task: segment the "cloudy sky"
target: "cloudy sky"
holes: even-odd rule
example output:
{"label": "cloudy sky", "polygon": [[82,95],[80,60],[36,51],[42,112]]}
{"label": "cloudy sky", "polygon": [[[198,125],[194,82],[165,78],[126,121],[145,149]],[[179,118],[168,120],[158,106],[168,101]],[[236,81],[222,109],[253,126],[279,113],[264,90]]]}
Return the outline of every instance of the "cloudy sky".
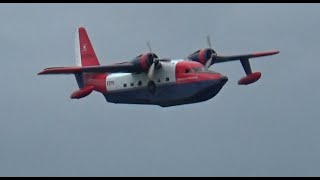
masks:
{"label": "cloudy sky", "polygon": [[[0,176],[320,176],[320,113],[319,109],[320,95],[319,73],[320,65],[320,4],[315,4],[0,4],[0,17],[1,86],[0,95]],[[220,54],[233,54],[269,50],[281,50],[279,55],[251,60],[251,65],[254,71],[262,71],[262,77],[258,82],[249,86],[238,86],[237,81],[245,75],[239,61],[215,65],[210,68],[228,76],[229,80],[220,93],[214,98],[202,103],[166,108],[143,105],[125,105],[107,103],[102,95],[96,92],[81,100],[72,100],[68,97],[77,87],[74,76],[36,76],[42,69],[51,66],[70,66],[75,64],[74,45],[74,34],[78,26],[86,27],[101,64],[113,63],[128,60],[148,50],[145,41],[151,41],[153,50],[158,56],[176,58],[185,56],[199,49],[207,46],[205,37],[210,34],[214,49]]]}

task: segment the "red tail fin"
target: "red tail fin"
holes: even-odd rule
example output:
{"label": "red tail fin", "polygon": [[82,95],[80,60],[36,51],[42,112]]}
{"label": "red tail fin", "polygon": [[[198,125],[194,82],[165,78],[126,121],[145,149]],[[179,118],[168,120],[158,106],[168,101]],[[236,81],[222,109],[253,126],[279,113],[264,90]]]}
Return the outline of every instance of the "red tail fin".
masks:
{"label": "red tail fin", "polygon": [[[100,64],[94,50],[87,33],[84,27],[80,27],[76,36],[75,42],[76,57],[77,65],[80,66],[99,66]],[[72,98],[81,98],[86,96],[92,92],[92,90],[98,91],[102,93],[106,93],[106,74],[104,73],[78,73],[80,74],[75,74],[78,85],[80,89],[80,90],[73,93],[71,97]]]}
{"label": "red tail fin", "polygon": [[78,33],[76,33],[75,43],[75,47],[77,64],[79,66],[89,66],[100,65],[98,59],[96,55],[93,47],[88,36],[86,31],[84,27],[80,27],[79,29],[78,27]]}
{"label": "red tail fin", "polygon": [[90,94],[94,90],[103,93],[107,93],[106,84],[106,78],[107,74],[105,73],[86,72],[82,72],[82,66],[99,66],[100,64],[94,50],[86,31],[84,27],[79,27],[77,31],[75,39],[75,50],[76,60],[77,66],[47,68],[38,74],[40,75],[45,74],[74,74],[79,88],[80,89],[72,93],[70,97],[73,99],[79,99],[84,97]]}

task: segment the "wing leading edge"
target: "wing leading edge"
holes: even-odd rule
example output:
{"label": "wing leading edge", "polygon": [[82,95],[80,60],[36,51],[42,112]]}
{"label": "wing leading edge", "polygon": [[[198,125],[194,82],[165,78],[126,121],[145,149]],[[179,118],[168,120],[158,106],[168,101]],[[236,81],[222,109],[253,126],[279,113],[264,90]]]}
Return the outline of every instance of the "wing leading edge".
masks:
{"label": "wing leading edge", "polygon": [[37,74],[40,75],[59,74],[67,74],[86,73],[116,73],[120,72],[127,73],[138,72],[142,71],[138,69],[134,64],[129,62],[124,62],[126,63],[121,63],[112,65],[100,66],[80,66],[60,67],[53,67],[47,68]]}
{"label": "wing leading edge", "polygon": [[249,54],[240,55],[226,56],[216,56],[214,61],[212,61],[211,65],[215,63],[220,63],[232,61],[240,60],[242,66],[246,74],[246,76],[240,79],[238,82],[239,85],[246,85],[251,84],[257,81],[261,78],[261,72],[252,72],[251,66],[249,60],[251,58],[256,58],[266,56],[274,55],[279,53],[279,51],[267,51],[265,52],[260,52]]}
{"label": "wing leading edge", "polygon": [[220,63],[232,61],[244,59],[256,58],[266,56],[274,55],[279,53],[279,51],[268,51],[264,52],[260,52],[248,54],[240,55],[224,56],[217,56],[215,60],[213,61],[211,65],[215,63]]}

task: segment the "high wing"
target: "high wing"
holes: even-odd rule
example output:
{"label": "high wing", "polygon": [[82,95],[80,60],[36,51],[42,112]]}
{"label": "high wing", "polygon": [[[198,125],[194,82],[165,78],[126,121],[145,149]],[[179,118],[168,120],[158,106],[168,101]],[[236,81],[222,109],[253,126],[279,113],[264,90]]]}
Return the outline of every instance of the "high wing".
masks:
{"label": "high wing", "polygon": [[246,76],[240,79],[238,82],[239,85],[246,85],[251,84],[255,82],[260,79],[261,75],[261,72],[254,72],[253,74],[249,60],[251,58],[256,58],[266,56],[274,55],[279,53],[279,51],[267,51],[265,52],[261,52],[249,54],[239,55],[225,56],[215,55],[213,54],[209,60],[210,65],[209,63],[208,65],[209,67],[214,64],[216,63],[220,63],[232,61],[240,60],[241,63],[244,70],[246,74]]}
{"label": "high wing", "polygon": [[221,63],[226,62],[239,60],[243,60],[247,59],[260,57],[274,55],[279,53],[279,51],[267,51],[265,52],[260,52],[248,54],[240,55],[224,56],[216,56],[216,59],[212,61],[211,65],[215,63]]}
{"label": "high wing", "polygon": [[60,74],[67,74],[86,73],[115,73],[119,72],[126,73],[141,72],[141,70],[134,64],[130,62],[122,62],[124,63],[119,63],[111,65],[97,66],[80,66],[60,67],[53,67],[47,68],[40,72],[38,75]]}
{"label": "high wing", "polygon": [[216,56],[216,58],[211,65],[214,63],[218,63],[227,62],[231,61],[240,60],[241,63],[246,74],[246,76],[240,79],[238,82],[239,85],[247,85],[255,82],[260,79],[261,75],[261,72],[252,72],[249,60],[250,58],[254,58],[273,55],[279,53],[279,51],[268,51],[266,52],[261,52],[249,54],[242,55],[226,56]]}

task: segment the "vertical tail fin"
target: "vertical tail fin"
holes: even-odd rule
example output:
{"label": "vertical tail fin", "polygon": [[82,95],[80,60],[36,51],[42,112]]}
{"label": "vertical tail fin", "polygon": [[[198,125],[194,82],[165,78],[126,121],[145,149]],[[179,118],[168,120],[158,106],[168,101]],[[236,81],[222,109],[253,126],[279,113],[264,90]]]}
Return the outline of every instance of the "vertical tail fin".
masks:
{"label": "vertical tail fin", "polygon": [[78,66],[91,66],[100,65],[100,64],[96,55],[93,47],[91,43],[87,33],[84,27],[81,27],[77,29],[77,31],[75,39],[75,48],[76,62]]}
{"label": "vertical tail fin", "polygon": [[[76,65],[79,66],[91,66],[100,65],[100,64],[94,50],[85,28],[83,27],[79,27],[75,35],[75,49]],[[83,88],[86,84],[87,80],[91,78],[93,76],[88,74],[83,75],[82,73],[78,73],[74,75],[76,76],[75,77],[79,88]]]}
{"label": "vertical tail fin", "polygon": [[[84,27],[81,27],[77,29],[75,40],[75,50],[76,62],[77,66],[96,66],[100,65],[100,64],[96,55],[93,47],[86,31]],[[88,95],[94,90],[98,91],[102,93],[106,93],[106,86],[105,82],[106,78],[106,74],[102,73],[103,74],[87,73],[75,73],[76,80],[79,88],[79,90],[74,92],[71,96],[71,98],[75,98],[77,99],[82,98]]]}
{"label": "vertical tail fin", "polygon": [[38,74],[40,75],[45,74],[74,74],[78,85],[80,89],[73,92],[70,97],[73,99],[79,99],[87,96],[94,90],[106,94],[107,92],[106,85],[106,81],[107,73],[97,73],[93,72],[89,73],[82,73],[82,66],[99,66],[100,64],[94,50],[86,31],[83,27],[77,28],[75,39],[75,49],[76,63],[78,67],[70,66],[72,67],[55,67],[47,68]]}

